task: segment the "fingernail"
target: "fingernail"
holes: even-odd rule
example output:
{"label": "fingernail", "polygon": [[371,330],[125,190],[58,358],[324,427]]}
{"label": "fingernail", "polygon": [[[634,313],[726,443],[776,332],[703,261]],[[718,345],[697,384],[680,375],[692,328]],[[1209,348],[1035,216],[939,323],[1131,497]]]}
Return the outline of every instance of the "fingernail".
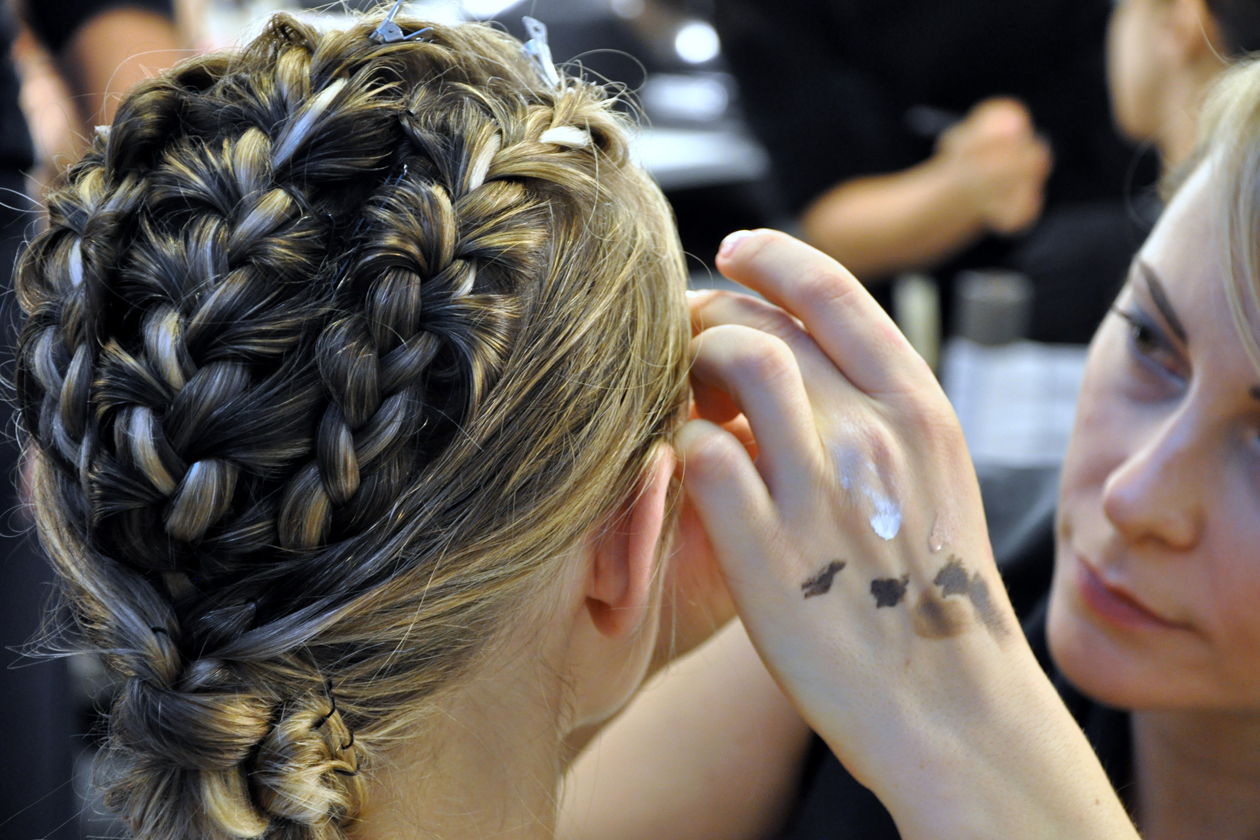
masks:
{"label": "fingernail", "polygon": [[734,252],[740,241],[752,235],[752,232],[747,230],[741,230],[729,234],[721,243],[718,253],[718,257],[724,259],[729,258]]}

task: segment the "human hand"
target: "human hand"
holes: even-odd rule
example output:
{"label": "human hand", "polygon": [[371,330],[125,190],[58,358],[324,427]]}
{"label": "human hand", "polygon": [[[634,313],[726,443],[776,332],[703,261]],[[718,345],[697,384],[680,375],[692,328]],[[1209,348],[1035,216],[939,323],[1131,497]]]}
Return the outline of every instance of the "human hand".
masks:
{"label": "human hand", "polygon": [[[760,231],[724,248],[717,264],[725,275],[761,293],[771,304],[723,292],[705,295],[692,310],[703,329],[694,340],[693,382],[699,414],[677,437],[687,493],[697,508],[750,637],[780,686],[855,777],[881,797],[906,837],[993,836],[987,828],[1035,825],[1035,836],[1127,836],[1128,824],[1091,752],[1033,657],[1020,631],[993,562],[977,484],[957,420],[931,372],[857,280],[830,258],[782,234]],[[754,461],[743,442],[717,424],[745,417],[759,449]],[[1104,824],[1120,834],[1072,834],[1098,808],[1107,811]]]}
{"label": "human hand", "polygon": [[1030,227],[1040,215],[1044,202],[1044,187],[1052,167],[1053,157],[1048,143],[1038,135],[1027,108],[1016,99],[997,97],[978,103],[964,119],[939,136],[935,157],[953,176],[970,205],[990,231],[1001,234],[1016,234]]}
{"label": "human hand", "polygon": [[[851,753],[854,767],[878,750],[865,746],[866,725],[849,735],[852,721],[868,715],[898,681],[906,691],[934,690],[921,670],[955,673],[957,662],[942,666],[940,639],[951,639],[949,658],[986,653],[1017,630],[991,558],[976,481],[955,416],[929,369],[853,277],[828,257],[781,234],[766,232],[749,236],[718,262],[724,273],[761,293],[787,312],[746,296],[710,292],[696,300],[693,380],[700,419],[690,422],[678,439],[686,489],[702,518],[750,634],[785,690],[819,731],[841,730],[838,754]],[[742,440],[719,427],[745,417],[760,448],[754,462]],[[880,663],[897,662],[891,681]]]}
{"label": "human hand", "polygon": [[660,627],[649,674],[690,652],[724,627],[735,615],[734,603],[713,553],[712,546],[694,504],[684,496],[678,500],[681,507],[678,523],[665,572]]}
{"label": "human hand", "polygon": [[[666,567],[660,629],[650,673],[683,656],[712,637],[736,615],[735,606],[696,506],[684,492],[679,499],[679,518]],[[750,457],[756,459],[756,443],[745,417],[737,414],[722,422],[722,428],[738,440]],[[693,336],[703,328],[698,315],[711,293],[707,292],[688,292],[688,304],[691,311]],[[699,410],[693,400],[690,420],[700,417]],[[679,461],[677,478],[682,479],[682,465]]]}

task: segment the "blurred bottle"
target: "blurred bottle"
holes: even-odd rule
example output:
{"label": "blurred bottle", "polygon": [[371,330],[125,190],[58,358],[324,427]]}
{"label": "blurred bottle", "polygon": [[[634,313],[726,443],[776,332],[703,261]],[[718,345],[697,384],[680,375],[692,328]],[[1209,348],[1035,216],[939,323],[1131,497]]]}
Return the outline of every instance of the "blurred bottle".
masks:
{"label": "blurred bottle", "polygon": [[1020,340],[1028,335],[1032,308],[1033,288],[1031,280],[1022,273],[1004,270],[977,270],[961,272],[956,283],[954,325],[958,336],[985,346],[1000,346]]}

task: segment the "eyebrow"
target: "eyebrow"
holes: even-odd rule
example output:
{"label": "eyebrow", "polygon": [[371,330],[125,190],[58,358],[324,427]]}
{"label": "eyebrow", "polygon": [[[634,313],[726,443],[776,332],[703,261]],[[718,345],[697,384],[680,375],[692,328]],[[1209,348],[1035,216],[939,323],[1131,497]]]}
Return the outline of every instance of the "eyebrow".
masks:
{"label": "eyebrow", "polygon": [[[1187,334],[1185,329],[1172,306],[1167,294],[1158,278],[1151,267],[1142,261],[1137,261],[1136,267],[1144,280],[1153,302],[1176,337],[1183,343],[1187,343]],[[1253,395],[1260,399],[1260,388],[1256,388]]]}

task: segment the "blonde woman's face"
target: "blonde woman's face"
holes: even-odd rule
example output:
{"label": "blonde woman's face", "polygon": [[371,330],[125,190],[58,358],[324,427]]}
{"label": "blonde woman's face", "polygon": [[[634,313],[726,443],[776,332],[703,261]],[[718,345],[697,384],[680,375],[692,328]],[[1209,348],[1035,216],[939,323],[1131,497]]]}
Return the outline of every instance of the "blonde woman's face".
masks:
{"label": "blonde woman's face", "polygon": [[1138,256],[1123,293],[1092,343],[1074,433],[1064,467],[1057,530],[1058,543],[1049,622],[1050,647],[1063,672],[1086,693],[1115,706],[1140,709],[1260,709],[1260,380],[1234,328],[1211,219],[1215,199],[1207,166],[1201,166],[1176,196]]}

